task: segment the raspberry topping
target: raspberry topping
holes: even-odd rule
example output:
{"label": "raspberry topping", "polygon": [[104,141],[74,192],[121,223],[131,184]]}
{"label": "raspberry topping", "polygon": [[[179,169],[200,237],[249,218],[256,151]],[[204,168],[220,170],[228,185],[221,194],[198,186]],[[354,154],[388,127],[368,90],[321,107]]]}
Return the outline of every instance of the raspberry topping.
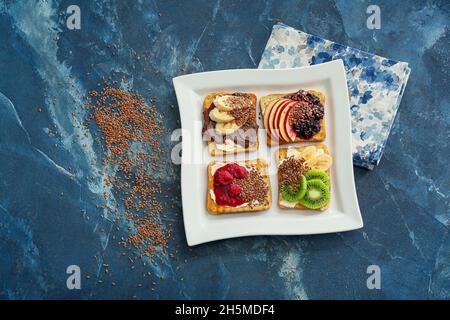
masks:
{"label": "raspberry topping", "polygon": [[235,178],[241,179],[246,177],[248,173],[248,170],[244,167],[238,166],[238,167],[234,169],[234,173],[233,173]]}
{"label": "raspberry topping", "polygon": [[223,170],[225,171],[220,171],[218,170],[214,176],[216,182],[220,183],[219,184],[224,186],[230,184],[233,180],[233,176],[230,172]]}
{"label": "raspberry topping", "polygon": [[217,204],[235,207],[245,203],[245,202],[241,195],[242,189],[240,185],[236,183],[238,181],[244,178],[248,175],[248,171],[246,168],[235,163],[230,163],[216,170],[214,174],[214,192]]}
{"label": "raspberry topping", "polygon": [[230,186],[230,192],[229,192],[231,196],[237,196],[241,193],[241,189],[240,185],[236,184],[234,184]]}

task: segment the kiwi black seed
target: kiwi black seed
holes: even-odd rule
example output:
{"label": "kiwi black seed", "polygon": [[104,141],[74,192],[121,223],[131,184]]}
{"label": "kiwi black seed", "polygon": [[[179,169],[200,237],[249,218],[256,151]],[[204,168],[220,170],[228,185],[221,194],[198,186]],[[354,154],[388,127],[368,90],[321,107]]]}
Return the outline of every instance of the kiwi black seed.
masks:
{"label": "kiwi black seed", "polygon": [[305,194],[307,190],[307,181],[306,179],[303,175],[300,184],[296,189],[292,187],[287,184],[283,184],[281,188],[281,190],[282,198],[290,202],[296,202],[300,200]]}
{"label": "kiwi black seed", "polygon": [[321,170],[311,170],[306,173],[305,174],[306,179],[309,181],[309,180],[318,179],[322,181],[329,189],[330,187],[330,178],[326,172]]}
{"label": "kiwi black seed", "polygon": [[324,207],[329,204],[330,198],[330,192],[328,187],[319,179],[313,179],[308,181],[307,182],[307,189],[304,197],[299,200],[299,203],[305,207],[311,209],[319,209]]}

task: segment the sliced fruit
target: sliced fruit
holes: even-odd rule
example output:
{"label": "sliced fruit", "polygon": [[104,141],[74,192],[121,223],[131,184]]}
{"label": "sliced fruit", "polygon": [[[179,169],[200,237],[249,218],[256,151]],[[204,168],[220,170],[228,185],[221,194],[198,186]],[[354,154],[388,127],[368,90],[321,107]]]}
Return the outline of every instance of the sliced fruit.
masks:
{"label": "sliced fruit", "polygon": [[232,122],[221,123],[217,123],[215,127],[216,132],[221,135],[229,135],[233,133],[239,129],[240,128],[236,123],[235,121],[230,121]]}
{"label": "sliced fruit", "polygon": [[278,139],[278,137],[272,129],[272,124],[275,114],[279,108],[279,107],[283,105],[289,101],[288,99],[277,99],[270,103],[268,107],[266,109],[264,115],[264,124],[265,128],[267,131],[268,135],[274,139]]}
{"label": "sliced fruit", "polygon": [[223,112],[221,111],[217,108],[213,108],[210,112],[209,115],[210,119],[218,123],[224,123],[229,122],[234,120],[234,117],[232,116],[227,112]]}
{"label": "sliced fruit", "polygon": [[330,200],[330,193],[329,189],[320,179],[314,179],[307,181],[307,189],[305,195],[299,201],[300,204],[305,207],[311,209],[319,209],[327,206]]}
{"label": "sliced fruit", "polygon": [[321,170],[311,170],[307,172],[306,172],[304,176],[305,176],[306,180],[310,180],[317,179],[321,180],[329,189],[330,187],[330,178],[326,172]]}
{"label": "sliced fruit", "polygon": [[286,123],[286,132],[289,137],[292,140],[290,141],[295,141],[295,140],[297,137],[297,135],[292,124],[288,123],[290,122],[288,120]]}
{"label": "sliced fruit", "polygon": [[271,133],[271,134],[274,138],[274,140],[279,140],[283,138],[280,135],[280,127],[279,127],[281,115],[284,112],[288,112],[291,107],[291,104],[292,100],[286,99],[280,99],[284,101],[274,107],[275,110],[271,109],[271,113],[269,116],[269,129]]}
{"label": "sliced fruit", "polygon": [[302,158],[306,161],[310,160],[314,158],[316,154],[317,148],[313,146],[309,146],[307,147],[301,151],[301,158]]}
{"label": "sliced fruit", "polygon": [[295,140],[297,136],[294,130],[292,125],[290,124],[289,119],[291,113],[298,104],[296,101],[292,101],[288,106],[288,108],[284,109],[281,114],[278,122],[278,126],[281,138],[286,142],[295,141]]}
{"label": "sliced fruit", "polygon": [[319,155],[325,154],[324,150],[320,148],[316,148],[316,157],[321,156]]}
{"label": "sliced fruit", "polygon": [[265,110],[264,111],[263,119],[264,124],[264,128],[268,130],[269,128],[269,124],[268,126],[269,120],[268,122],[271,111],[273,109],[277,103],[279,103],[281,99],[277,99],[269,103]]}
{"label": "sliced fruit", "polygon": [[305,177],[303,176],[300,184],[297,188],[293,188],[287,184],[283,184],[281,188],[281,192],[282,198],[290,202],[298,202],[305,194],[307,190],[307,181]]}
{"label": "sliced fruit", "polygon": [[221,96],[217,96],[214,100],[214,104],[220,111],[225,112],[231,111],[233,108],[233,106],[229,103],[229,99],[230,95],[225,95]]}

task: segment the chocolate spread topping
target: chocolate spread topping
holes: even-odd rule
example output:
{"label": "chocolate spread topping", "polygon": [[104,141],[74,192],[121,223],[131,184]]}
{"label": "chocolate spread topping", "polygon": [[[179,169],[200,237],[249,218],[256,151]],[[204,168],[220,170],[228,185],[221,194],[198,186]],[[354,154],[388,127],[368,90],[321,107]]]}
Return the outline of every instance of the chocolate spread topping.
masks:
{"label": "chocolate spread topping", "polygon": [[293,126],[295,132],[300,138],[309,139],[321,130],[321,123],[320,123],[324,116],[324,108],[318,96],[300,89],[299,91],[293,94],[285,96],[284,98],[295,100],[299,102],[294,108],[290,115],[289,121]]}

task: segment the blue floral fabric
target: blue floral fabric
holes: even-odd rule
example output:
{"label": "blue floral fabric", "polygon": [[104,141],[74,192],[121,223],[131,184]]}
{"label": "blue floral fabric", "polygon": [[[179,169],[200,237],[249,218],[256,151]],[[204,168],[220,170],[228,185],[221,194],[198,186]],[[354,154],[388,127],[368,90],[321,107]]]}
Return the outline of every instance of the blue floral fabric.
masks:
{"label": "blue floral fabric", "polygon": [[314,36],[280,23],[274,26],[260,62],[259,68],[286,68],[313,65],[337,59],[342,59],[345,65],[351,110],[353,142],[353,161],[355,165],[372,169],[379,163],[397,111],[411,70],[406,62],[392,60]]}

